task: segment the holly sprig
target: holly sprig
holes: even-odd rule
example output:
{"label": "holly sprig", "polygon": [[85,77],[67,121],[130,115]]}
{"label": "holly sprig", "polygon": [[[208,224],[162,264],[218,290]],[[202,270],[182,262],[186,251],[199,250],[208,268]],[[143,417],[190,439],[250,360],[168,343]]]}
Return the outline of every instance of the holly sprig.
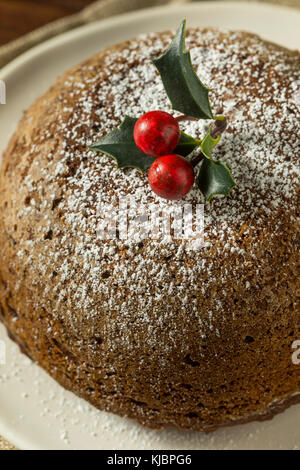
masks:
{"label": "holly sprig", "polygon": [[211,200],[214,195],[229,195],[231,190],[236,184],[227,165],[223,162],[219,160],[214,160],[212,154],[213,149],[218,143],[221,137],[221,133],[226,129],[227,124],[226,119],[222,117],[222,119],[216,121],[214,126],[210,126],[209,130],[201,145],[201,152],[198,157],[204,156],[203,161],[196,179],[196,183],[200,189],[207,201]]}
{"label": "holly sprig", "polygon": [[[214,123],[210,126],[206,135],[201,141],[181,132],[179,143],[173,152],[187,158],[195,149],[200,148],[200,152],[190,160],[194,167],[201,163],[200,169],[196,178],[196,183],[206,200],[210,201],[214,195],[229,195],[232,189],[236,184],[227,165],[221,161],[213,159],[213,149],[219,143],[222,133],[226,130],[227,122],[225,117],[213,114],[209,99],[209,90],[200,80],[192,64],[190,52],[185,50],[186,26],[186,19],[181,24],[173,40],[165,53],[153,61],[161,77],[166,92],[174,109],[184,114],[176,119],[179,121],[184,120],[213,119]],[[89,147],[92,150],[101,152],[114,158],[119,168],[134,167],[146,173],[156,158],[142,152],[136,145],[133,133],[137,118],[126,116],[120,126],[104,136],[100,140]]]}
{"label": "holly sprig", "polygon": [[[140,150],[135,143],[133,135],[134,127],[138,119],[126,115],[120,126],[104,136],[102,139],[89,147],[92,150],[98,151],[112,157],[116,160],[119,169],[129,167],[136,168],[145,173],[150,167],[155,159],[154,157],[147,155]],[[182,132],[181,133],[180,140],[174,152],[186,157],[202,143],[198,140]]]}
{"label": "holly sprig", "polygon": [[174,38],[166,52],[158,58],[152,61],[158,70],[162,79],[165,90],[171,102],[173,109],[179,111],[185,115],[200,119],[213,119],[214,117],[211,108],[209,98],[209,90],[200,80],[194,69],[192,64],[190,52],[185,50],[186,24],[186,19],[181,24]]}

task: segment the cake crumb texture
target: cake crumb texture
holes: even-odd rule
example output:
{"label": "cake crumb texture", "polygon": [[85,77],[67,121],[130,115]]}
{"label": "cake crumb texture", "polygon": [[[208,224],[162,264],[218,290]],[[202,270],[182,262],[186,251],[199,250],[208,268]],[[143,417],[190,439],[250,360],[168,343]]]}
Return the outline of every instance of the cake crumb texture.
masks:
{"label": "cake crumb texture", "polygon": [[[154,204],[168,212],[176,203],[159,199],[151,190],[146,176],[133,169],[117,170],[114,159],[88,150],[88,146],[120,124],[125,114],[137,117],[148,111],[159,109],[178,115],[171,108],[160,78],[151,61],[165,50],[172,37],[172,33],[150,34],[107,49],[66,73],[26,111],[4,154],[0,178],[0,316],[11,337],[30,358],[37,362],[60,383],[100,409],[137,419],[141,424],[157,429],[169,426],[209,432],[221,426],[271,417],[300,398],[300,368],[292,363],[292,342],[300,339],[299,292],[299,246],[297,237],[299,204],[300,54],[267,42],[250,33],[192,29],[187,33],[187,48],[191,49],[192,61],[201,80],[208,86],[213,110],[223,107],[223,113],[228,119],[228,127],[213,155],[227,163],[238,185],[228,197],[217,197],[207,204],[196,187],[177,205],[205,203],[205,244],[200,250],[190,250],[186,240],[141,240],[136,236],[129,240],[100,240],[97,232],[100,206],[105,203],[117,206],[121,198],[130,195],[140,204]],[[203,139],[210,121],[192,121],[180,127],[189,134]]]}

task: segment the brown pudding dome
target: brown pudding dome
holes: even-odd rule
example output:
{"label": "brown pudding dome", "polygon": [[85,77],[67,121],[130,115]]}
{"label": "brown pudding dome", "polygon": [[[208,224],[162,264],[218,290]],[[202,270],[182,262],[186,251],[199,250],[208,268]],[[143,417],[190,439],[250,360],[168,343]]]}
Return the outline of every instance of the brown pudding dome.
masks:
{"label": "brown pudding dome", "polygon": [[[158,74],[150,59],[164,52],[172,37],[171,33],[152,34],[108,48],[60,77],[52,87],[26,111],[4,154],[0,179],[0,318],[22,350],[61,384],[98,408],[136,419],[142,424],[154,428],[174,427],[208,432],[221,426],[268,418],[300,400],[300,369],[292,361],[292,341],[300,339],[300,324],[297,291],[299,287],[297,232],[297,211],[299,207],[299,82],[300,54],[267,42],[250,33],[192,29],[187,33],[187,45],[200,78],[209,85],[213,110],[222,106],[229,126],[215,152],[215,157],[227,162],[238,185],[228,198],[218,197],[205,204],[205,244],[200,250],[190,250],[186,240],[119,239],[100,240],[97,231],[101,203],[116,205],[120,198],[130,194],[139,203],[170,207],[175,202],[159,200],[150,189],[146,176],[134,169],[117,170],[115,160],[89,150],[88,145],[120,124],[125,114],[137,117],[150,110],[159,109],[173,113]],[[184,131],[202,138],[208,121],[186,122]],[[179,204],[205,202],[198,189],[194,188]]]}

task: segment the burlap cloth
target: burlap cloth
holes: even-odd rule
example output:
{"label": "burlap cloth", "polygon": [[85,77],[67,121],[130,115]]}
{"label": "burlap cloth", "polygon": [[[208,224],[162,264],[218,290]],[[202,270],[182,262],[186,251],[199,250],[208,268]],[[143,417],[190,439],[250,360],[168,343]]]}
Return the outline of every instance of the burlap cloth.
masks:
{"label": "burlap cloth", "polygon": [[[9,62],[23,52],[40,43],[63,32],[96,20],[103,19],[115,15],[135,10],[159,5],[172,4],[189,3],[194,0],[102,0],[98,0],[77,14],[58,20],[40,28],[18,39],[0,47],[0,68]],[[255,0],[292,7],[300,8],[300,0]],[[15,450],[15,447],[9,443],[0,436],[0,450]]]}

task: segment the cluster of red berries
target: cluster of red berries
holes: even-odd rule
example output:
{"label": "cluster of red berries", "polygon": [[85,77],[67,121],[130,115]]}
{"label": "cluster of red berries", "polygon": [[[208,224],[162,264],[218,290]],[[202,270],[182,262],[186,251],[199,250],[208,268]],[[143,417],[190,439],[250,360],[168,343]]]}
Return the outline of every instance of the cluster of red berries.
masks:
{"label": "cluster of red berries", "polygon": [[139,118],[135,125],[134,132],[134,140],[139,149],[146,154],[154,157],[158,157],[152,164],[149,170],[148,177],[149,183],[153,191],[160,197],[172,200],[180,199],[188,193],[194,184],[194,167],[183,157],[173,153],[179,142],[180,138],[180,132],[179,125],[176,119],[168,113],[161,111],[151,111]]}

